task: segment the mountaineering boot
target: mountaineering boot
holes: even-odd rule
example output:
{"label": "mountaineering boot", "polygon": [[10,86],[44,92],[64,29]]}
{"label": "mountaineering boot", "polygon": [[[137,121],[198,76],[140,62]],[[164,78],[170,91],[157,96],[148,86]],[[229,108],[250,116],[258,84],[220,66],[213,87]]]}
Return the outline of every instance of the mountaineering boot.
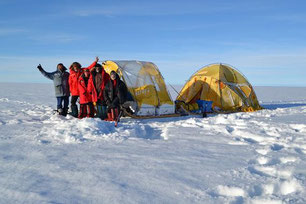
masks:
{"label": "mountaineering boot", "polygon": [[62,108],[58,108],[57,111],[59,115],[63,115],[63,109]]}
{"label": "mountaineering boot", "polygon": [[107,118],[106,116],[105,121],[112,121],[112,117],[111,113],[107,113]]}
{"label": "mountaineering boot", "polygon": [[71,113],[70,114],[74,117],[78,117],[78,109],[76,105],[71,105]]}
{"label": "mountaineering boot", "polygon": [[66,117],[68,112],[68,108],[64,108],[63,111],[62,115]]}

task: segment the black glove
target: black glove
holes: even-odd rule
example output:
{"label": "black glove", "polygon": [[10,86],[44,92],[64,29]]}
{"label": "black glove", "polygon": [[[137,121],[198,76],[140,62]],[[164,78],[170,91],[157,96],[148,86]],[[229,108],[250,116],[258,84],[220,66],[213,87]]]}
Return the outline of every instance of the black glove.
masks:
{"label": "black glove", "polygon": [[40,64],[36,67],[40,70],[42,69],[42,68],[41,64]]}

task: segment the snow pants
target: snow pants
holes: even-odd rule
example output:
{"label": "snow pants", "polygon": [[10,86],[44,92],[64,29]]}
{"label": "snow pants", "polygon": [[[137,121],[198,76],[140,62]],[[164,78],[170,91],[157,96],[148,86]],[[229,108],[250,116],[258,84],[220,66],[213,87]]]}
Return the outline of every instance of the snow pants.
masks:
{"label": "snow pants", "polygon": [[75,117],[78,117],[78,107],[76,103],[78,98],[80,97],[78,96],[71,96],[71,115]]}
{"label": "snow pants", "polygon": [[93,103],[88,103],[84,104],[80,104],[80,110],[78,118],[81,118],[79,119],[86,117],[94,117],[94,108]]}

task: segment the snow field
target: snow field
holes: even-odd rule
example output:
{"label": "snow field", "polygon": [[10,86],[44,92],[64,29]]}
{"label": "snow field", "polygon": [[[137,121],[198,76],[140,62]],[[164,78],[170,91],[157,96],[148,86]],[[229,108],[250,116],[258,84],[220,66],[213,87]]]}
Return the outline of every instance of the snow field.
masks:
{"label": "snow field", "polygon": [[[15,202],[40,203],[189,203],[306,203],[305,185],[306,181],[305,163],[306,145],[306,106],[302,100],[284,104],[272,103],[263,104],[270,109],[267,109],[253,113],[239,113],[223,115],[211,115],[207,118],[189,117],[143,120],[135,120],[124,117],[116,129],[113,123],[102,121],[98,119],[87,119],[79,120],[69,116],[66,118],[52,114],[55,100],[49,102],[47,96],[41,101],[34,100],[36,92],[20,92],[18,96],[5,93],[0,96],[0,166],[0,203]],[[37,90],[42,94],[46,87]]]}

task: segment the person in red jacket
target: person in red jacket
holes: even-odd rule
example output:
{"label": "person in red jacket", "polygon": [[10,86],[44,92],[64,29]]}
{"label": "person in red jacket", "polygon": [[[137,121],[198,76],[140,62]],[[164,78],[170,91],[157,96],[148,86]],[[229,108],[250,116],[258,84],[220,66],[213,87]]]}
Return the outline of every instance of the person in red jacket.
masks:
{"label": "person in red jacket", "polygon": [[90,81],[91,76],[89,69],[85,69],[82,74],[79,78],[78,82],[78,86],[80,101],[80,111],[78,117],[79,118],[90,117],[94,117],[94,113],[93,98],[93,92],[95,91],[93,85],[92,81]]}
{"label": "person in red jacket", "polygon": [[79,97],[78,81],[80,76],[82,75],[84,70],[93,68],[99,60],[99,59],[97,56],[96,59],[90,66],[86,68],[82,68],[80,63],[74,61],[70,67],[69,85],[71,94],[71,115],[75,117],[78,117],[78,108],[76,103]]}
{"label": "person in red jacket", "polygon": [[92,96],[93,98],[93,102],[96,107],[97,112],[96,115],[99,118],[103,120],[107,117],[107,112],[106,103],[104,99],[103,92],[106,84],[109,82],[110,78],[109,74],[107,74],[103,67],[99,64],[97,63],[95,67],[91,70],[91,73],[90,82],[94,88],[93,87],[93,92]]}

